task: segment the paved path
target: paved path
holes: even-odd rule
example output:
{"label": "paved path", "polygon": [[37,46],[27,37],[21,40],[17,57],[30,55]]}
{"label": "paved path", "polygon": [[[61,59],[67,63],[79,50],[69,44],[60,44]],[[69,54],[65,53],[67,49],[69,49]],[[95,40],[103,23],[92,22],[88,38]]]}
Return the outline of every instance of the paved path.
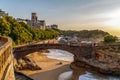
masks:
{"label": "paved path", "polygon": [[21,73],[17,72],[15,72],[15,80],[35,80],[33,79],[32,79],[25,75]]}

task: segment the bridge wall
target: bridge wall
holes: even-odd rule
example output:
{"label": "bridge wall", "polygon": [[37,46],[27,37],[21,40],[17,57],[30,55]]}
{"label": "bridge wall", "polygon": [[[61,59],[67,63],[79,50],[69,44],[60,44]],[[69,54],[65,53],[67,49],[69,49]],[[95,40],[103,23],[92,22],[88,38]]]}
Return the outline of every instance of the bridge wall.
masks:
{"label": "bridge wall", "polygon": [[13,60],[12,47],[12,42],[10,38],[2,37],[0,37],[1,46],[0,47],[0,80],[15,80],[14,73],[13,64]]}
{"label": "bridge wall", "polygon": [[79,58],[82,57],[89,57],[87,56],[91,57],[92,56],[91,52],[92,53],[94,48],[90,46],[76,46],[61,44],[35,44],[33,45],[29,45],[25,46],[17,47],[13,49],[15,51],[13,53],[16,59],[17,58],[18,59],[23,57],[33,52],[42,50],[47,49],[58,49],[67,51],[71,53],[75,56]]}

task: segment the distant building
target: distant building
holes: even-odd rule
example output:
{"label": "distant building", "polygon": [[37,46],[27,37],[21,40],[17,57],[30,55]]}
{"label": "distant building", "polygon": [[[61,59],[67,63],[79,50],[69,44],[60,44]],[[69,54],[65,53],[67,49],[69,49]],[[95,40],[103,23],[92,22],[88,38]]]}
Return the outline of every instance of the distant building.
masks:
{"label": "distant building", "polygon": [[50,26],[52,27],[50,28],[53,28],[58,29],[58,25],[54,24]]}
{"label": "distant building", "polygon": [[53,29],[58,29],[58,25],[54,24],[53,25],[49,25],[45,27],[48,29],[50,29],[55,28]]}
{"label": "distant building", "polygon": [[0,18],[2,18],[6,16],[8,16],[8,12],[7,14],[4,10],[3,12],[0,8]]}
{"label": "distant building", "polygon": [[55,28],[56,30],[58,27],[59,26],[55,24],[46,26],[46,24],[45,20],[38,20],[38,18],[37,13],[31,13],[31,20],[27,19],[23,19],[19,18],[15,19],[19,22],[23,22],[29,25],[34,28],[47,29]]}
{"label": "distant building", "polygon": [[29,25],[35,28],[46,29],[46,24],[45,20],[38,20],[37,13],[32,13],[31,16],[31,20],[26,20]]}
{"label": "distant building", "polygon": [[51,25],[47,25],[46,28],[47,29],[51,29]]}
{"label": "distant building", "polygon": [[29,24],[33,27],[37,27],[36,28],[38,27],[38,22],[37,18],[38,18],[36,13],[32,13],[31,16],[31,24]]}
{"label": "distant building", "polygon": [[39,20],[41,28],[42,29],[46,29],[46,24],[45,20]]}

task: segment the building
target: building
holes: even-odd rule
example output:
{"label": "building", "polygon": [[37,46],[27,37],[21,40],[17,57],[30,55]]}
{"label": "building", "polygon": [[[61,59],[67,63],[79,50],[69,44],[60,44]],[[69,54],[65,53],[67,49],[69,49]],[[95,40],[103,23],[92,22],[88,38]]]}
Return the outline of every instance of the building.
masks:
{"label": "building", "polygon": [[19,18],[15,19],[19,22],[23,22],[29,25],[34,28],[39,28],[44,30],[47,29],[55,28],[56,30],[58,27],[59,26],[55,24],[46,26],[46,21],[44,20],[38,20],[38,18],[37,13],[31,13],[31,20],[27,19],[23,19]]}
{"label": "building", "polygon": [[52,27],[50,28],[58,29],[58,25],[54,24],[50,26]]}
{"label": "building", "polygon": [[26,20],[28,24],[34,28],[46,29],[46,24],[45,20],[38,20],[37,13],[32,13],[31,16],[31,20]]}
{"label": "building", "polygon": [[50,25],[46,26],[46,29],[58,29],[58,25],[54,24],[52,25]]}
{"label": "building", "polygon": [[38,27],[38,22],[37,18],[38,18],[36,13],[32,13],[31,16],[31,26],[36,27]]}
{"label": "building", "polygon": [[46,29],[46,24],[45,20],[39,20],[41,28],[42,29]]}
{"label": "building", "polygon": [[3,12],[0,8],[0,18],[2,18],[6,16],[8,16],[8,12],[7,14],[4,10]]}

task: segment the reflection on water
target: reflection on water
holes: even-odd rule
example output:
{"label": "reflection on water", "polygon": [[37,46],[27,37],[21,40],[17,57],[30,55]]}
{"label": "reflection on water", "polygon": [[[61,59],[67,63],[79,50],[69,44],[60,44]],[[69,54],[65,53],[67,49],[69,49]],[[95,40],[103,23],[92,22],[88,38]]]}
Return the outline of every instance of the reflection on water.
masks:
{"label": "reflection on water", "polygon": [[[77,70],[78,71],[73,72],[75,71],[71,71],[63,73],[58,77],[58,80],[120,80],[120,77],[118,76],[111,76],[99,74],[97,73],[85,72],[85,74],[81,74],[81,71],[79,75],[78,74],[79,71]],[[75,73],[76,72],[78,73]]]}
{"label": "reflection on water", "polygon": [[78,80],[120,80],[120,77],[112,76],[104,75],[100,74],[96,74],[88,72],[85,73],[87,74],[80,75]]}

